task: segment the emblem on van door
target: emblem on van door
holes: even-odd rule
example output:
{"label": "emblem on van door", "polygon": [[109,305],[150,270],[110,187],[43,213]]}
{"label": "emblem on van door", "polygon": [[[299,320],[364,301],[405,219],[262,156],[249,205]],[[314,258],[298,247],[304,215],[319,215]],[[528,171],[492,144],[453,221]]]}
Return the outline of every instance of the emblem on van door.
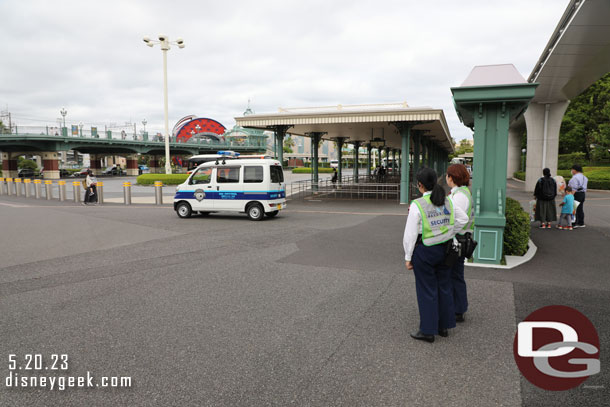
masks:
{"label": "emblem on van door", "polygon": [[205,193],[202,189],[198,189],[194,192],[194,196],[196,200],[201,201],[205,198]]}

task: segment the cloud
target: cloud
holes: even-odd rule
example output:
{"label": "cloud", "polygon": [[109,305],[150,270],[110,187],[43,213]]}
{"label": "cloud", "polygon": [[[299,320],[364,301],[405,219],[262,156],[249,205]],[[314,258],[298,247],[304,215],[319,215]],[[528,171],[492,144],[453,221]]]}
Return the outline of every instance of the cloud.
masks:
{"label": "cloud", "polygon": [[105,124],[147,119],[150,131],[163,129],[162,54],[158,47],[148,49],[142,41],[144,35],[153,38],[162,33],[174,38],[184,37],[186,49],[174,48],[168,52],[170,126],[188,113],[215,118],[229,128],[234,124],[233,117],[243,114],[249,97],[256,112],[274,112],[279,107],[292,107],[395,102],[407,101],[411,106],[430,106],[444,109],[452,135],[458,140],[471,135],[471,131],[460,124],[454,110],[449,87],[460,85],[475,64],[514,63],[524,77],[529,74],[568,3],[554,0],[476,1],[284,1],[178,1],[171,3],[156,1],[55,2],[6,0],[1,3],[3,50],[0,66],[0,106],[9,108],[18,124],[29,124],[25,117],[55,122],[63,105],[69,112],[66,120],[70,123]]}

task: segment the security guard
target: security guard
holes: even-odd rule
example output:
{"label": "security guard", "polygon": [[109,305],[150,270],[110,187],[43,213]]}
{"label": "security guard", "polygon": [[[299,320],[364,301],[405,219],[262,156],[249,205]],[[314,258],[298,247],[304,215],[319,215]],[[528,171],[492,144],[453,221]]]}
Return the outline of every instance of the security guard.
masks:
{"label": "security guard", "polygon": [[[470,182],[470,174],[464,165],[460,164],[453,164],[447,168],[446,180],[447,184],[451,188],[451,198],[455,206],[461,208],[469,217],[467,224],[461,230],[457,231],[457,239],[462,242],[466,239],[466,233],[474,234],[474,209],[472,196],[468,186]],[[456,322],[464,322],[464,315],[468,308],[467,293],[466,283],[464,277],[464,265],[465,257],[461,256],[451,269],[451,280],[453,288],[453,294]]]}
{"label": "security guard", "polygon": [[443,264],[445,257],[447,242],[451,241],[457,230],[461,230],[468,221],[468,216],[459,208],[455,208],[450,198],[445,196],[443,188],[437,184],[437,174],[432,168],[422,168],[417,174],[418,187],[423,196],[413,202],[410,206],[404,234],[403,243],[405,253],[406,269],[414,271],[420,319],[419,330],[411,334],[414,339],[434,342],[435,335],[448,336],[448,328],[455,328],[455,319],[452,290],[450,277],[451,269]]}

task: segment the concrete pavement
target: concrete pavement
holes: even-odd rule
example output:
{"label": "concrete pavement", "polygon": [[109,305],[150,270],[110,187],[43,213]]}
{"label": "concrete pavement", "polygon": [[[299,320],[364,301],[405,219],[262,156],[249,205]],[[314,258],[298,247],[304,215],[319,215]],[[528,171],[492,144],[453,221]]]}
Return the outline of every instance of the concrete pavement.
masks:
{"label": "concrete pavement", "polygon": [[[216,215],[180,220],[169,207],[111,205],[92,207],[0,197],[0,220],[4,233],[0,233],[0,327],[0,353],[69,353],[71,374],[122,375],[134,378],[132,389],[54,391],[0,388],[0,405],[244,405],[349,405],[542,406],[546,405],[591,406],[605,405],[610,379],[608,352],[610,290],[606,256],[610,232],[610,193],[588,196],[590,227],[574,231],[532,230],[532,238],[540,249],[533,261],[512,270],[466,268],[471,307],[466,322],[432,344],[416,342],[407,336],[418,324],[413,274],[404,269],[401,240],[407,208],[394,203],[365,201],[294,202],[277,218],[252,223],[243,215]],[[585,313],[597,328],[602,346],[602,372],[584,383],[595,388],[581,387],[562,393],[542,392],[521,378],[512,357],[512,343],[517,323],[538,307],[557,303],[573,306]],[[511,182],[508,193],[525,202],[530,198]],[[6,361],[0,367],[3,377],[8,373]]]}

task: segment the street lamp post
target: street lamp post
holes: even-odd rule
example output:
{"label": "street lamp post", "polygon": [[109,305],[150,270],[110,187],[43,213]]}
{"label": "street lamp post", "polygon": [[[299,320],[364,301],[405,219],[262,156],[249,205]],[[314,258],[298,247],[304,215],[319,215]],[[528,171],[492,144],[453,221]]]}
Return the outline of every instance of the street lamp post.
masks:
{"label": "street lamp post", "polygon": [[526,171],[525,170],[525,156],[526,150],[524,147],[522,150],[523,157],[522,158],[522,172]]}
{"label": "street lamp post", "polygon": [[146,132],[146,128],[145,127],[147,123],[146,119],[143,119],[142,121],[143,127],[143,131]]}
{"label": "street lamp post", "polygon": [[61,110],[60,111],[61,116],[62,114],[63,120],[63,128],[65,128],[66,127],[65,122],[65,118],[67,114],[67,112],[63,106]]}
{"label": "street lamp post", "polygon": [[158,35],[158,41],[152,40],[146,36],[143,40],[147,46],[152,47],[156,44],[159,44],[163,53],[163,62],[164,84],[164,105],[165,127],[165,157],[166,155],[165,166],[166,174],[171,174],[171,169],[169,145],[169,136],[168,113],[167,79],[167,52],[170,48],[170,44],[176,45],[180,48],[184,48],[184,42],[180,37],[175,41],[170,42],[169,38],[165,35]]}
{"label": "street lamp post", "polygon": [[84,125],[81,121],[79,124],[80,133],[80,137],[83,137],[82,128],[83,130]]}

